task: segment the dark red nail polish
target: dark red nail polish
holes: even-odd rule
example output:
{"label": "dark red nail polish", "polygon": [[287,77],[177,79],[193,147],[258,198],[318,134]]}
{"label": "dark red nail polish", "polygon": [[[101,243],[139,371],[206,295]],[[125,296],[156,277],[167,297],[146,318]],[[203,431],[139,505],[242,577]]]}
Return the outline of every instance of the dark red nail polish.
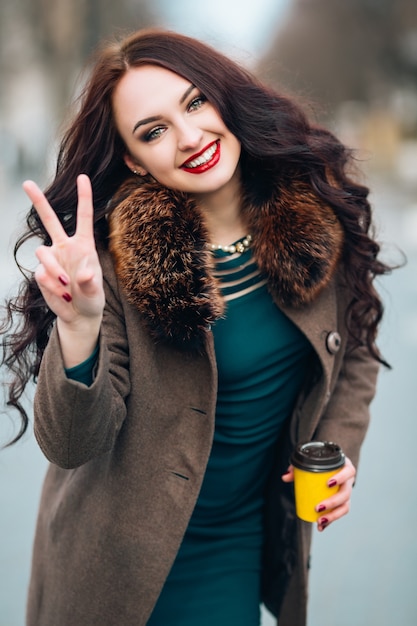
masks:
{"label": "dark red nail polish", "polygon": [[328,485],[329,487],[333,487],[337,485],[337,480],[333,479],[331,479],[330,481],[329,479]]}
{"label": "dark red nail polish", "polygon": [[329,524],[329,520],[326,518],[324,517],[319,520],[320,527],[324,528]]}
{"label": "dark red nail polish", "polygon": [[65,277],[61,275],[61,276],[58,277],[58,279],[63,286],[64,286],[68,285],[68,281]]}
{"label": "dark red nail polish", "polygon": [[68,293],[67,292],[62,295],[62,296],[65,301],[69,303],[70,302],[72,301],[72,296]]}
{"label": "dark red nail polish", "polygon": [[325,509],[326,511],[326,506],[322,504],[322,505],[319,506],[317,510],[318,513],[320,513],[324,511]]}

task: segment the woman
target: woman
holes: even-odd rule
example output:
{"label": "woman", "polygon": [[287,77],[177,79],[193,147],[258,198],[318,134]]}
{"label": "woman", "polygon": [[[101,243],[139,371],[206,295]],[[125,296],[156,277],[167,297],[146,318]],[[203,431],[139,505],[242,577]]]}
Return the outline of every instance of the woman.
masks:
{"label": "woman", "polygon": [[34,205],[28,218],[28,231],[18,244],[35,235],[45,243],[37,251],[39,265],[9,309],[9,321],[15,312],[23,314],[23,326],[7,339],[7,364],[17,373],[9,402],[23,412],[22,433],[28,421],[18,401],[30,375],[38,379],[34,410],[36,438],[51,463],[43,490],[35,542],[27,621],[28,626],[115,625],[259,624],[259,605],[263,601],[284,626],[305,625],[307,570],[311,526],[295,518],[290,452],[297,443],[314,439],[337,441],[348,455],[345,467],[334,476],[339,492],[317,504],[319,532],[348,512],[361,443],[366,431],[380,357],[375,340],[383,309],[372,280],[389,269],[377,258],[379,247],[369,234],[371,218],[366,189],[350,177],[351,155],[327,130],[311,125],[293,102],[269,89],[222,54],[188,37],[162,31],[142,31],[99,52],[78,111],[62,142],[55,178],[45,195],[30,180],[23,185]]}

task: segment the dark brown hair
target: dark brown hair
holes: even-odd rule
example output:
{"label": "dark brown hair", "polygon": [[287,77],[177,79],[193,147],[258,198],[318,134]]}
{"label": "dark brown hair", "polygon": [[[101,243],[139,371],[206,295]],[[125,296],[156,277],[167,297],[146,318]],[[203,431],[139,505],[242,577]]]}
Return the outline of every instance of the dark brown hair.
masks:
{"label": "dark brown hair", "polygon": [[[348,328],[358,344],[364,342],[373,358],[383,362],[375,343],[377,328],[383,313],[383,306],[373,285],[374,277],[385,273],[390,269],[378,259],[379,247],[370,234],[371,214],[367,188],[355,182],[348,174],[353,156],[329,131],[312,124],[294,100],[280,94],[261,83],[246,70],[214,49],[192,38],[167,31],[150,30],[137,32],[118,43],[113,43],[99,50],[80,100],[78,112],[64,135],[59,152],[55,178],[45,193],[69,235],[74,231],[76,215],[76,176],[83,172],[91,178],[94,196],[96,235],[105,230],[105,215],[108,202],[124,180],[131,175],[123,160],[125,148],[115,126],[112,111],[112,96],[118,82],[128,69],[145,64],[156,64],[176,72],[194,84],[218,110],[226,125],[242,144],[241,168],[243,182],[248,192],[260,201],[267,197],[278,177],[284,182],[296,176],[311,186],[315,193],[333,207],[345,231],[344,265],[347,283],[353,295],[348,318]],[[14,441],[20,438],[27,428],[28,418],[20,400],[27,383],[31,378],[36,379],[55,316],[46,306],[32,274],[26,276],[18,295],[7,303],[7,314],[3,329],[3,362],[14,376],[9,388],[9,405],[17,408],[22,415],[21,429]],[[19,249],[29,238],[38,237],[47,245],[50,240],[32,206],[27,218],[27,229],[15,246],[15,258]],[[16,315],[20,325],[14,326]]]}

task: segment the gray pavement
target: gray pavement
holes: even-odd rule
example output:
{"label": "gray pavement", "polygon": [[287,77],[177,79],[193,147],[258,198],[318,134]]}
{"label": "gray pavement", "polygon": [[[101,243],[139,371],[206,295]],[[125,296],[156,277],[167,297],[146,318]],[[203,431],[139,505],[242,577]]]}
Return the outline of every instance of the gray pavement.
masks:
{"label": "gray pavement", "polygon": [[[417,622],[417,602],[414,587],[417,574],[417,543],[413,536],[417,523],[417,499],[415,495],[415,454],[417,431],[416,388],[417,324],[417,190],[394,184],[379,177],[373,186],[377,220],[380,225],[381,239],[400,246],[408,255],[408,265],[382,281],[381,290],[386,306],[386,317],[381,331],[380,344],[384,354],[393,367],[393,371],[382,371],[377,396],[372,407],[373,420],[363,451],[351,514],[321,534],[314,533],[312,559],[309,626],[415,626]],[[46,464],[30,432],[21,443],[0,453],[0,626],[23,626],[25,601],[30,563],[30,555],[39,496]],[[11,238],[15,237],[18,217],[25,212],[27,205],[24,195],[18,188],[8,189],[0,178],[0,294],[1,298],[17,284],[17,274],[13,267]],[[12,422],[2,415],[0,422],[0,438],[3,442],[12,432]],[[274,619],[265,614],[262,626],[272,626]],[[394,258],[394,246],[389,246],[388,257]]]}

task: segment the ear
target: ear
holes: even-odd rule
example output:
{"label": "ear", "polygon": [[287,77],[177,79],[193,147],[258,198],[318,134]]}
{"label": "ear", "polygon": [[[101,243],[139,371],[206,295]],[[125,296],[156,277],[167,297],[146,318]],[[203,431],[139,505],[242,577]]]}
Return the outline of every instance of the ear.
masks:
{"label": "ear", "polygon": [[130,155],[126,154],[125,153],[124,157],[124,161],[127,166],[134,174],[142,176],[146,176],[148,172],[134,161]]}

